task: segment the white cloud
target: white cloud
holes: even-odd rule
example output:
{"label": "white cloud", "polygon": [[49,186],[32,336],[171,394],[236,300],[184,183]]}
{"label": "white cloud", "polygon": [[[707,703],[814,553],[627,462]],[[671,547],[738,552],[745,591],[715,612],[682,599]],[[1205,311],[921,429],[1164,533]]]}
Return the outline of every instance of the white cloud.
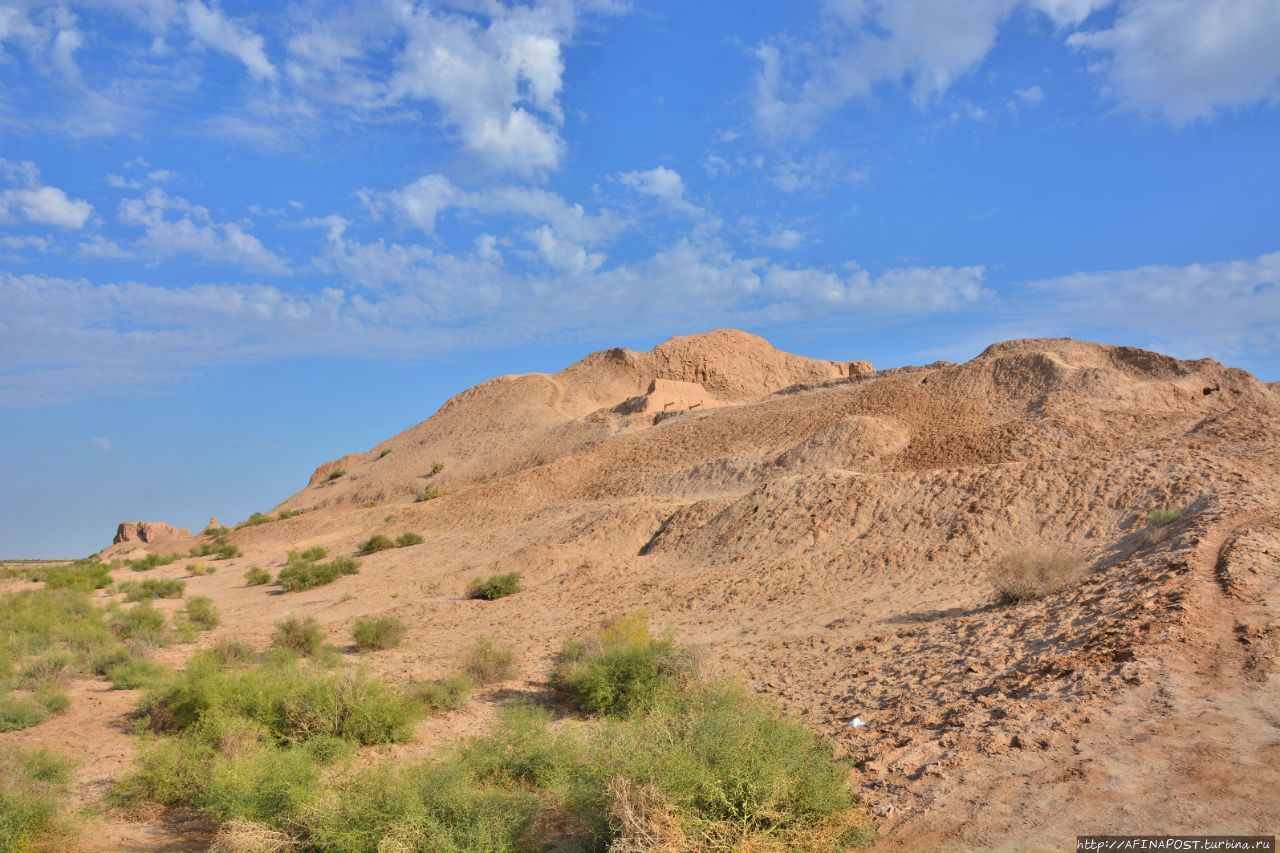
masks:
{"label": "white cloud", "polygon": [[96,448],[105,454],[111,453],[113,448],[109,438],[102,436],[97,436],[89,438],[89,444]]}
{"label": "white cloud", "polygon": [[779,228],[760,238],[759,242],[763,245],[785,251],[790,251],[798,248],[804,244],[805,236],[802,232],[788,228]]}
{"label": "white cloud", "polygon": [[1273,0],[1128,0],[1120,6],[1111,28],[1073,33],[1067,40],[1071,46],[1105,54],[1102,68],[1112,97],[1131,110],[1159,115],[1176,124],[1212,117],[1217,111],[1275,99],[1280,91],[1280,4]]}
{"label": "white cloud", "polygon": [[0,169],[10,181],[22,185],[0,191],[0,222],[24,221],[34,224],[51,225],[65,229],[76,230],[83,228],[93,213],[93,206],[85,200],[71,198],[62,189],[40,184],[38,171],[33,163],[27,161],[17,162],[0,159]]}
{"label": "white cloud", "polygon": [[256,80],[273,80],[277,75],[276,69],[267,57],[264,38],[242,23],[229,18],[216,6],[207,6],[199,0],[193,0],[185,5],[186,18],[192,36],[201,43],[238,58]]}
{"label": "white cloud", "polygon": [[1042,103],[1045,99],[1045,94],[1039,85],[1035,85],[1025,88],[1015,88],[1014,93],[1015,97],[1020,101],[1027,104],[1036,105]]}
{"label": "white cloud", "polygon": [[[290,273],[289,263],[263,246],[260,240],[248,232],[244,224],[235,222],[220,223],[213,220],[207,209],[155,187],[142,197],[122,200],[119,206],[118,219],[122,224],[143,228],[144,234],[135,242],[135,249],[155,260],[190,254],[211,261],[228,263],[256,271],[279,275]],[[105,242],[84,244],[80,250],[92,255],[95,251],[102,257],[113,257],[115,245]]]}

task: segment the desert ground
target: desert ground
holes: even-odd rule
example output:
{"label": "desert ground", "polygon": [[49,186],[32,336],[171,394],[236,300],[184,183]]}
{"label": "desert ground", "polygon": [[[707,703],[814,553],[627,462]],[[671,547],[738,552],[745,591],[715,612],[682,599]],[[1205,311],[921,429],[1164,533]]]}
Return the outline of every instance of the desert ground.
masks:
{"label": "desert ground", "polygon": [[[852,784],[877,824],[879,849],[1070,849],[1080,833],[1274,833],[1280,825],[1280,683],[1275,672],[1280,601],[1280,394],[1237,368],[1062,338],[995,343],[970,362],[877,370],[867,363],[818,361],[784,353],[749,333],[719,331],[669,341],[650,352],[600,351],[558,373],[498,377],[455,396],[431,417],[383,443],[320,465],[305,486],[266,513],[290,517],[226,533],[242,556],[214,561],[216,573],[192,577],[183,560],[150,571],[152,578],[185,578],[187,594],[211,597],[222,622],[195,642],[161,649],[158,658],[179,668],[193,650],[229,638],[264,647],[282,617],[312,615],[347,656],[351,627],[359,617],[393,615],[409,628],[401,647],[359,656],[360,663],[393,683],[447,674],[464,645],[485,634],[515,648],[522,675],[478,692],[472,703],[418,723],[415,740],[379,752],[413,756],[486,729],[502,702],[546,695],[546,676],[561,642],[623,614],[646,610],[656,628],[699,650],[713,672],[740,680],[829,738],[850,761]],[[131,764],[137,746],[129,722],[139,693],[82,676],[69,684],[70,708],[37,725],[0,735],[0,744],[53,747],[79,758],[73,790],[77,804],[90,808]],[[204,849],[217,827],[181,812],[126,813],[92,811],[79,843],[87,850]],[[1018,604],[1000,602],[988,573],[1002,558],[1026,548],[1071,555],[1083,571],[1062,589]],[[278,571],[289,552],[315,546],[360,559],[359,573],[301,593],[245,584],[246,567]],[[156,523],[143,535],[135,525],[99,555],[105,562],[187,550],[202,539]],[[472,578],[511,571],[523,574],[522,592],[493,602],[467,598]],[[409,531],[424,543],[360,556],[359,542]],[[1152,525],[1150,513],[1163,508],[1174,518]],[[13,578],[5,589],[36,586]]]}

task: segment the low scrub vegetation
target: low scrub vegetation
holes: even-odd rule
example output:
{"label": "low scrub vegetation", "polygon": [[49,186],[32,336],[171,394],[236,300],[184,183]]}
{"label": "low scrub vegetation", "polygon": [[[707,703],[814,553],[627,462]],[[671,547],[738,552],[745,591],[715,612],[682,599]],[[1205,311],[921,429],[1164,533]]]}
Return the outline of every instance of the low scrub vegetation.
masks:
{"label": "low scrub vegetation", "polygon": [[197,576],[211,575],[217,572],[217,568],[209,564],[191,563],[186,566],[186,570],[190,575]]}
{"label": "low scrub vegetation", "polygon": [[407,547],[422,544],[425,540],[420,534],[412,532],[406,532],[397,537],[395,541],[396,547]]}
{"label": "low scrub vegetation", "polygon": [[343,469],[338,468],[332,471],[326,476],[326,482],[332,482],[346,475],[347,472]]}
{"label": "low scrub vegetation", "polygon": [[358,547],[360,551],[367,554],[390,549],[395,547],[395,543],[387,536],[383,534],[375,534],[368,539],[361,543]]}
{"label": "low scrub vegetation", "polygon": [[[356,672],[324,673],[286,659],[230,667],[210,653],[199,653],[181,677],[147,692],[142,708],[158,738],[142,751],[135,773],[118,784],[113,797],[122,802],[145,800],[197,810],[222,823],[224,843],[236,849],[382,850],[511,851],[524,849],[647,850],[838,851],[870,840],[869,824],[845,781],[848,771],[820,738],[737,686],[673,678],[659,700],[624,714],[552,725],[549,711],[520,703],[503,710],[488,736],[463,741],[430,760],[351,761],[357,746],[403,740],[422,705],[455,708],[471,686],[463,677],[415,685],[404,695]],[[668,638],[641,637],[643,618],[616,625],[580,645],[594,649],[675,647]]]}
{"label": "low scrub vegetation", "polygon": [[344,576],[358,574],[359,566],[356,560],[349,558],[338,558],[327,563],[322,563],[311,560],[290,561],[279,573],[277,580],[286,592],[297,592],[328,584]]}
{"label": "low scrub vegetation", "polygon": [[192,596],[186,600],[184,608],[180,612],[181,618],[201,631],[210,630],[220,624],[220,617],[212,599],[205,596]]}
{"label": "low scrub vegetation", "polygon": [[157,686],[173,674],[168,667],[154,661],[137,658],[131,658],[124,662],[116,664],[107,669],[105,674],[112,688],[116,690],[147,688]]}
{"label": "low scrub vegetation", "polygon": [[276,623],[271,643],[273,648],[286,649],[304,656],[315,656],[325,647],[325,633],[313,617],[298,617],[294,616]]}
{"label": "low scrub vegetation", "polygon": [[252,566],[244,573],[244,578],[247,586],[265,585],[272,581],[272,577],[270,573],[264,569],[258,566]]}
{"label": "low scrub vegetation", "polygon": [[118,586],[118,590],[125,595],[126,601],[133,602],[147,601],[160,598],[173,599],[182,597],[185,590],[185,582],[177,579],[165,579],[149,578],[142,581],[123,581]]}
{"label": "low scrub vegetation", "polygon": [[203,543],[190,549],[189,556],[194,557],[213,557],[217,559],[229,559],[242,556],[242,551],[238,546],[227,541],[224,537],[219,537],[213,541]]}
{"label": "low scrub vegetation", "polygon": [[27,750],[5,745],[0,747],[0,850],[19,852],[70,849],[75,827],[70,820],[69,795],[73,767],[70,761],[46,749]]}
{"label": "low scrub vegetation", "polygon": [[295,517],[301,514],[301,510],[283,510],[273,516],[259,512],[252,513],[248,519],[236,525],[236,529],[258,526],[263,524],[285,520]]}
{"label": "low scrub vegetation", "polygon": [[379,460],[384,458],[392,452],[392,448],[385,448],[380,451],[378,457]]}
{"label": "low scrub vegetation", "polygon": [[483,685],[509,680],[515,677],[518,672],[514,651],[509,646],[498,643],[486,636],[480,636],[465,652],[462,661],[462,672],[477,684]]}
{"label": "low scrub vegetation", "polygon": [[1016,603],[1034,600],[1064,589],[1074,584],[1084,576],[1087,566],[1080,556],[1063,549],[1021,549],[1007,554],[990,567],[988,575],[1001,603]]}
{"label": "low scrub vegetation", "polygon": [[456,709],[464,704],[475,687],[473,679],[463,673],[438,679],[412,682],[407,689],[408,693],[421,703],[427,710],[436,712]]}
{"label": "low scrub vegetation", "polygon": [[301,551],[291,551],[287,552],[287,562],[291,563],[300,562],[314,562],[323,559],[329,555],[325,548],[318,546],[314,546]]}
{"label": "low scrub vegetation", "polygon": [[416,493],[415,498],[415,502],[423,502],[433,500],[443,496],[444,492],[434,488],[427,488]]}
{"label": "low scrub vegetation", "polygon": [[429,475],[433,477],[442,473],[445,468],[444,462],[436,461],[432,465]]}
{"label": "low scrub vegetation", "polygon": [[71,589],[87,592],[108,587],[113,582],[108,565],[92,560],[83,560],[64,565],[57,565],[44,568],[28,568],[22,572],[22,576],[31,581],[43,581],[46,587],[52,589]]}
{"label": "low scrub vegetation", "polygon": [[403,622],[395,617],[384,616],[382,617],[369,617],[358,619],[353,628],[353,639],[356,649],[360,651],[386,650],[398,647],[403,640],[407,630]]}
{"label": "low scrub vegetation", "polygon": [[515,594],[521,591],[521,582],[522,576],[518,571],[504,574],[496,574],[486,578],[474,578],[468,586],[468,597],[474,599],[495,600]]}
{"label": "low scrub vegetation", "polygon": [[1162,527],[1170,525],[1182,517],[1184,511],[1184,507],[1156,507],[1148,511],[1147,518],[1148,524],[1155,527]]}
{"label": "low scrub vegetation", "polygon": [[202,535],[214,538],[222,537],[231,531],[225,526],[209,526],[204,529]]}
{"label": "low scrub vegetation", "polygon": [[165,555],[150,553],[141,558],[125,561],[125,565],[133,571],[146,571],[175,562],[180,556],[175,554]]}

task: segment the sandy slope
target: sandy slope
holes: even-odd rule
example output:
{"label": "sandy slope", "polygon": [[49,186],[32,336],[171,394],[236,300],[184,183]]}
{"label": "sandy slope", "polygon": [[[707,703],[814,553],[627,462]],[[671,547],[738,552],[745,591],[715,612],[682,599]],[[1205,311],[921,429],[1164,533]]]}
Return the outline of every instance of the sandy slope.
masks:
{"label": "sandy slope", "polygon": [[[431,418],[374,448],[320,466],[308,486],[280,505],[302,515],[230,534],[247,555],[189,582],[188,593],[213,596],[224,616],[214,634],[264,643],[275,621],[292,612],[315,615],[341,643],[359,615],[393,613],[411,626],[405,647],[368,657],[368,665],[394,679],[441,675],[470,637],[489,633],[517,646],[529,676],[463,711],[425,722],[419,742],[396,752],[425,751],[455,734],[483,729],[496,701],[514,691],[536,691],[561,637],[642,607],[682,641],[704,646],[713,665],[776,697],[861,759],[858,781],[880,817],[886,847],[1068,849],[1078,832],[1276,831],[1280,816],[1280,686],[1274,673],[1280,593],[1280,395],[1238,369],[1064,339],[995,344],[972,362],[873,372],[868,364],[812,361],[776,351],[754,335],[717,332],[668,342],[651,353],[602,351],[560,372],[497,378],[456,396]],[[426,535],[427,544],[367,556],[357,577],[291,596],[241,583],[245,565],[280,566],[286,550],[317,544],[344,555],[374,532]],[[984,570],[1004,552],[1030,543],[1074,549],[1091,565],[1081,585],[1033,604],[996,607]],[[116,697],[77,702],[73,714],[0,739],[53,743],[94,757],[84,772],[85,799],[128,758]],[[527,592],[490,604],[460,598],[471,576],[515,569],[524,573]],[[113,829],[106,846],[161,847],[186,833],[151,824]],[[1187,506],[1182,519],[1158,532],[1145,526],[1146,510],[1159,505]],[[869,724],[855,731],[844,724],[856,714]],[[447,495],[415,503],[426,487]],[[148,544],[163,553],[189,541]]]}

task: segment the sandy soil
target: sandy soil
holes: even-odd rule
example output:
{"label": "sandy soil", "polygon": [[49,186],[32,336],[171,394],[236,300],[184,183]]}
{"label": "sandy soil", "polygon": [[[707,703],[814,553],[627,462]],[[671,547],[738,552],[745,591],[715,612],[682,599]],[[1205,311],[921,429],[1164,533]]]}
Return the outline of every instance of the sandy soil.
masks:
{"label": "sandy soil", "polygon": [[[873,372],[866,363],[819,362],[781,353],[749,334],[718,332],[668,342],[651,353],[602,351],[559,373],[500,377],[456,396],[431,418],[371,449],[320,466],[307,486],[276,508],[303,511],[296,517],[230,533],[246,556],[219,563],[216,575],[188,578],[188,593],[213,596],[224,621],[202,644],[228,636],[263,645],[277,620],[289,614],[313,614],[342,646],[358,616],[393,613],[411,627],[404,647],[363,657],[369,667],[394,680],[444,675],[469,640],[485,633],[516,646],[526,674],[460,711],[425,721],[418,740],[395,753],[427,752],[453,737],[484,730],[496,704],[516,692],[537,692],[561,638],[641,607],[681,641],[702,646],[714,668],[741,678],[828,733],[858,764],[857,781],[882,827],[881,847],[897,849],[1069,849],[1080,832],[1275,832],[1280,825],[1280,688],[1274,669],[1280,596],[1280,395],[1238,369],[1064,339],[996,344],[971,362]],[[84,757],[77,796],[88,805],[131,758],[124,718],[134,697],[88,682],[74,685],[71,711],[0,742],[45,743]],[[363,557],[360,574],[303,594],[243,585],[245,566],[280,567],[288,550],[321,544],[335,554],[353,554],[362,538],[419,531],[427,543]],[[1089,566],[1082,582],[1032,604],[997,605],[985,572],[1003,553],[1028,546],[1071,549]],[[87,849],[155,850],[207,844],[209,827],[178,816],[91,817]],[[463,599],[473,576],[512,569],[524,573],[526,591],[495,603]],[[1155,506],[1185,506],[1183,516],[1164,529],[1146,525],[1146,512]],[[144,546],[162,553],[191,547],[177,538]],[[135,542],[107,548],[107,557],[142,553]],[[152,574],[183,577],[179,563]],[[414,501],[428,487],[444,497]]]}

